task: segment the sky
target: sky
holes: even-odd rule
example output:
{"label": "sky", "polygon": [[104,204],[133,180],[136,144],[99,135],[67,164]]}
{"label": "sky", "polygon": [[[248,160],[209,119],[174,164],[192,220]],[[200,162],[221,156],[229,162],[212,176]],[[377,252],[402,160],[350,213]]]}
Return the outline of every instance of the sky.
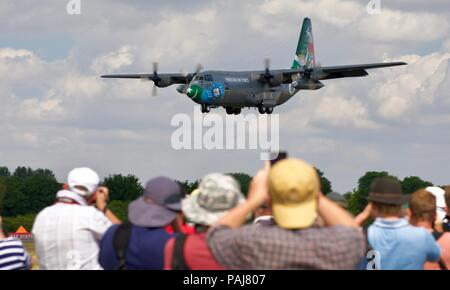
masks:
{"label": "sky", "polygon": [[[175,86],[159,90],[158,97],[151,97],[152,83],[135,80],[104,80],[98,76],[107,73],[152,73],[152,62],[158,61],[161,73],[194,71],[199,62],[206,69],[234,70],[263,69],[265,58],[270,58],[272,68],[289,68],[292,62],[303,18],[310,17],[312,21],[317,61],[323,66],[391,61],[406,61],[408,66],[369,71],[369,77],[324,81],[325,87],[317,91],[301,91],[285,104],[274,109],[280,117],[280,148],[288,151],[290,156],[304,159],[324,171],[336,191],[343,193],[357,187],[357,181],[366,171],[385,170],[400,178],[416,175],[437,184],[450,184],[450,61],[450,7],[447,0],[381,0],[380,14],[368,14],[366,7],[370,0],[283,0],[153,1],[81,0],[81,14],[68,15],[66,8],[68,0],[14,1],[0,0],[0,164],[13,170],[18,165],[52,169],[60,181],[64,181],[68,171],[74,167],[89,166],[104,176],[117,173],[137,175],[143,182],[158,175],[165,175],[178,179],[197,179],[210,172],[243,172],[254,174],[262,165],[258,150],[173,150],[170,137],[176,128],[171,126],[171,118],[178,113],[193,115],[198,106],[187,97],[176,92]],[[225,116],[224,110],[214,110],[215,114]],[[244,108],[244,114],[257,112]]]}

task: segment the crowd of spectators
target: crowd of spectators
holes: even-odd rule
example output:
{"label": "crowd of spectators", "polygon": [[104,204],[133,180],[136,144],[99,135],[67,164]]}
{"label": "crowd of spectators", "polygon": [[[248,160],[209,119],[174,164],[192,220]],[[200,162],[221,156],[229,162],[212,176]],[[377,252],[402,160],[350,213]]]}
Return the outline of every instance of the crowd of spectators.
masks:
{"label": "crowd of spectators", "polygon": [[[348,212],[343,197],[335,193],[325,196],[321,192],[319,175],[313,166],[300,159],[285,159],[272,164],[268,163],[252,178],[246,198],[242,192],[239,183],[231,176],[219,173],[209,174],[201,179],[197,189],[189,193],[184,192],[176,181],[168,177],[155,177],[147,182],[143,195],[129,204],[127,220],[122,222],[108,207],[109,189],[100,185],[99,175],[90,168],[75,168],[69,174],[63,188],[55,194],[55,203],[45,208],[37,215],[32,229],[39,269],[129,270],[136,269],[174,270],[321,269],[383,269],[413,270],[426,269],[446,270],[450,265],[450,220],[449,215],[450,187],[430,187],[421,189],[409,195],[404,194],[399,181],[387,177],[375,179],[371,184],[367,207],[355,217]],[[31,257],[19,239],[5,236],[2,230],[0,218],[0,269],[31,269]]]}

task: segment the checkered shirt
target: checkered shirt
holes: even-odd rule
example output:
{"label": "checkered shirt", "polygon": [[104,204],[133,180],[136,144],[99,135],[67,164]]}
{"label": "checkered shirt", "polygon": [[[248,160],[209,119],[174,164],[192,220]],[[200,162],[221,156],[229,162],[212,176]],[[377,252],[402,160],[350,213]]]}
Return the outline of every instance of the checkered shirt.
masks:
{"label": "checkered shirt", "polygon": [[207,237],[209,245],[217,261],[226,268],[235,270],[286,269],[356,269],[364,257],[366,248],[366,241],[362,230],[342,226],[326,227],[315,227],[299,230],[287,230],[274,225],[256,225],[252,224],[234,230],[224,226],[218,226],[210,229]]}

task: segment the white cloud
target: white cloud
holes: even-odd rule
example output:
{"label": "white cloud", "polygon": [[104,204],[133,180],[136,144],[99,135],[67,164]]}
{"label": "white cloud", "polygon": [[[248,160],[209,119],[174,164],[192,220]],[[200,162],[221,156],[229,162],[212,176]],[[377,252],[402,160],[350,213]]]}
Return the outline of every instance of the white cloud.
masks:
{"label": "white cloud", "polygon": [[94,60],[90,68],[97,73],[110,73],[115,71],[125,66],[128,66],[132,64],[134,59],[133,51],[134,49],[130,46],[122,46],[118,51],[109,53],[98,58]]}
{"label": "white cloud", "polygon": [[349,99],[336,95],[332,97],[326,96],[321,98],[316,109],[313,114],[312,119],[314,122],[327,124],[336,127],[352,127],[362,129],[375,129],[381,127],[369,118],[367,107],[355,98]]}
{"label": "white cloud", "polygon": [[450,26],[445,16],[438,15],[426,12],[406,12],[397,10],[383,9],[380,15],[367,15],[363,17],[359,23],[355,23],[361,34],[370,39],[383,42],[421,42],[437,40],[448,36]]}
{"label": "white cloud", "polygon": [[[303,91],[274,112],[281,113],[282,144],[293,152],[292,156],[303,157],[320,166],[338,189],[351,189],[357,177],[367,169],[382,168],[383,164],[408,161],[408,168],[413,168],[424,160],[412,158],[418,151],[411,151],[417,137],[440,140],[441,146],[433,149],[431,145],[422,150],[427,160],[444,159],[443,164],[450,164],[450,160],[445,160],[448,140],[442,130],[448,129],[450,104],[449,42],[448,9],[426,8],[415,0],[411,8],[407,2],[391,0],[382,7],[382,14],[371,16],[366,13],[366,2],[333,0],[220,1],[196,4],[168,0],[156,8],[147,2],[131,3],[98,0],[86,2],[82,16],[66,16],[64,6],[44,1],[24,7],[15,2],[0,10],[0,32],[15,31],[34,45],[22,49],[0,48],[0,135],[9,142],[0,143],[0,162],[10,166],[25,165],[53,168],[61,178],[72,166],[89,165],[106,174],[113,172],[135,173],[143,178],[165,173],[178,178],[196,178],[212,170],[255,172],[259,153],[230,151],[226,152],[174,152],[170,147],[170,120],[173,114],[181,112],[191,114],[194,104],[185,96],[177,94],[174,87],[159,90],[159,98],[150,98],[151,83],[132,80],[102,80],[99,75],[105,73],[152,72],[152,61],[159,61],[161,72],[178,72],[183,68],[193,70],[200,61],[206,68],[223,69],[261,69],[263,57],[273,56],[273,63],[289,66],[299,33],[302,17],[312,17],[316,48],[330,64],[379,60],[385,54],[409,63],[406,67],[372,70],[367,78],[325,81],[326,87],[318,91]],[[30,36],[63,35],[74,41],[67,58],[59,61],[47,61],[39,57],[39,50],[31,47],[46,46],[34,40]],[[448,168],[443,165],[427,174],[441,178]],[[58,49],[53,43],[47,47]]]}
{"label": "white cloud", "polygon": [[10,59],[23,58],[34,58],[35,56],[33,53],[27,50],[23,49],[17,49],[5,48],[1,48],[0,51],[0,59],[6,60]]}
{"label": "white cloud", "polygon": [[376,79],[377,86],[373,87],[369,95],[371,99],[375,102],[378,114],[383,118],[393,120],[400,120],[412,122],[421,122],[414,117],[414,114],[428,107],[437,105],[436,98],[441,97],[436,94],[438,89],[444,82],[448,65],[448,61],[450,57],[450,53],[434,53],[420,57],[416,55],[405,56],[399,58],[408,62],[408,66],[398,69],[387,70],[379,73]]}
{"label": "white cloud", "polygon": [[18,108],[18,115],[24,118],[34,120],[34,121],[41,120],[47,120],[45,121],[53,120],[57,120],[65,115],[65,111],[61,105],[61,100],[55,99],[45,99],[41,100],[35,98],[23,100],[20,104]]}

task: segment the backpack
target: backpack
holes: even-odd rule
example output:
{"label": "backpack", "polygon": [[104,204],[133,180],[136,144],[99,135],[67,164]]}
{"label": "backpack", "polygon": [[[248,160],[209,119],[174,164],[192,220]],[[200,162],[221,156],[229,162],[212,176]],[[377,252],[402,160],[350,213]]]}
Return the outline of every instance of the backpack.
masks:
{"label": "backpack", "polygon": [[[432,234],[436,242],[438,241],[443,234],[443,232],[441,232],[433,231]],[[438,263],[442,271],[443,270],[448,270],[448,269],[445,263],[442,259],[443,258],[441,258]]]}
{"label": "backpack", "polygon": [[187,235],[180,233],[180,234],[175,237],[175,238],[172,257],[172,270],[191,270],[189,266],[187,264],[184,255],[184,247],[187,237]]}
{"label": "backpack", "polygon": [[119,225],[114,235],[113,240],[113,247],[115,251],[118,261],[119,261],[116,270],[126,270],[125,261],[126,252],[131,234],[132,227],[132,223],[126,222]]}

